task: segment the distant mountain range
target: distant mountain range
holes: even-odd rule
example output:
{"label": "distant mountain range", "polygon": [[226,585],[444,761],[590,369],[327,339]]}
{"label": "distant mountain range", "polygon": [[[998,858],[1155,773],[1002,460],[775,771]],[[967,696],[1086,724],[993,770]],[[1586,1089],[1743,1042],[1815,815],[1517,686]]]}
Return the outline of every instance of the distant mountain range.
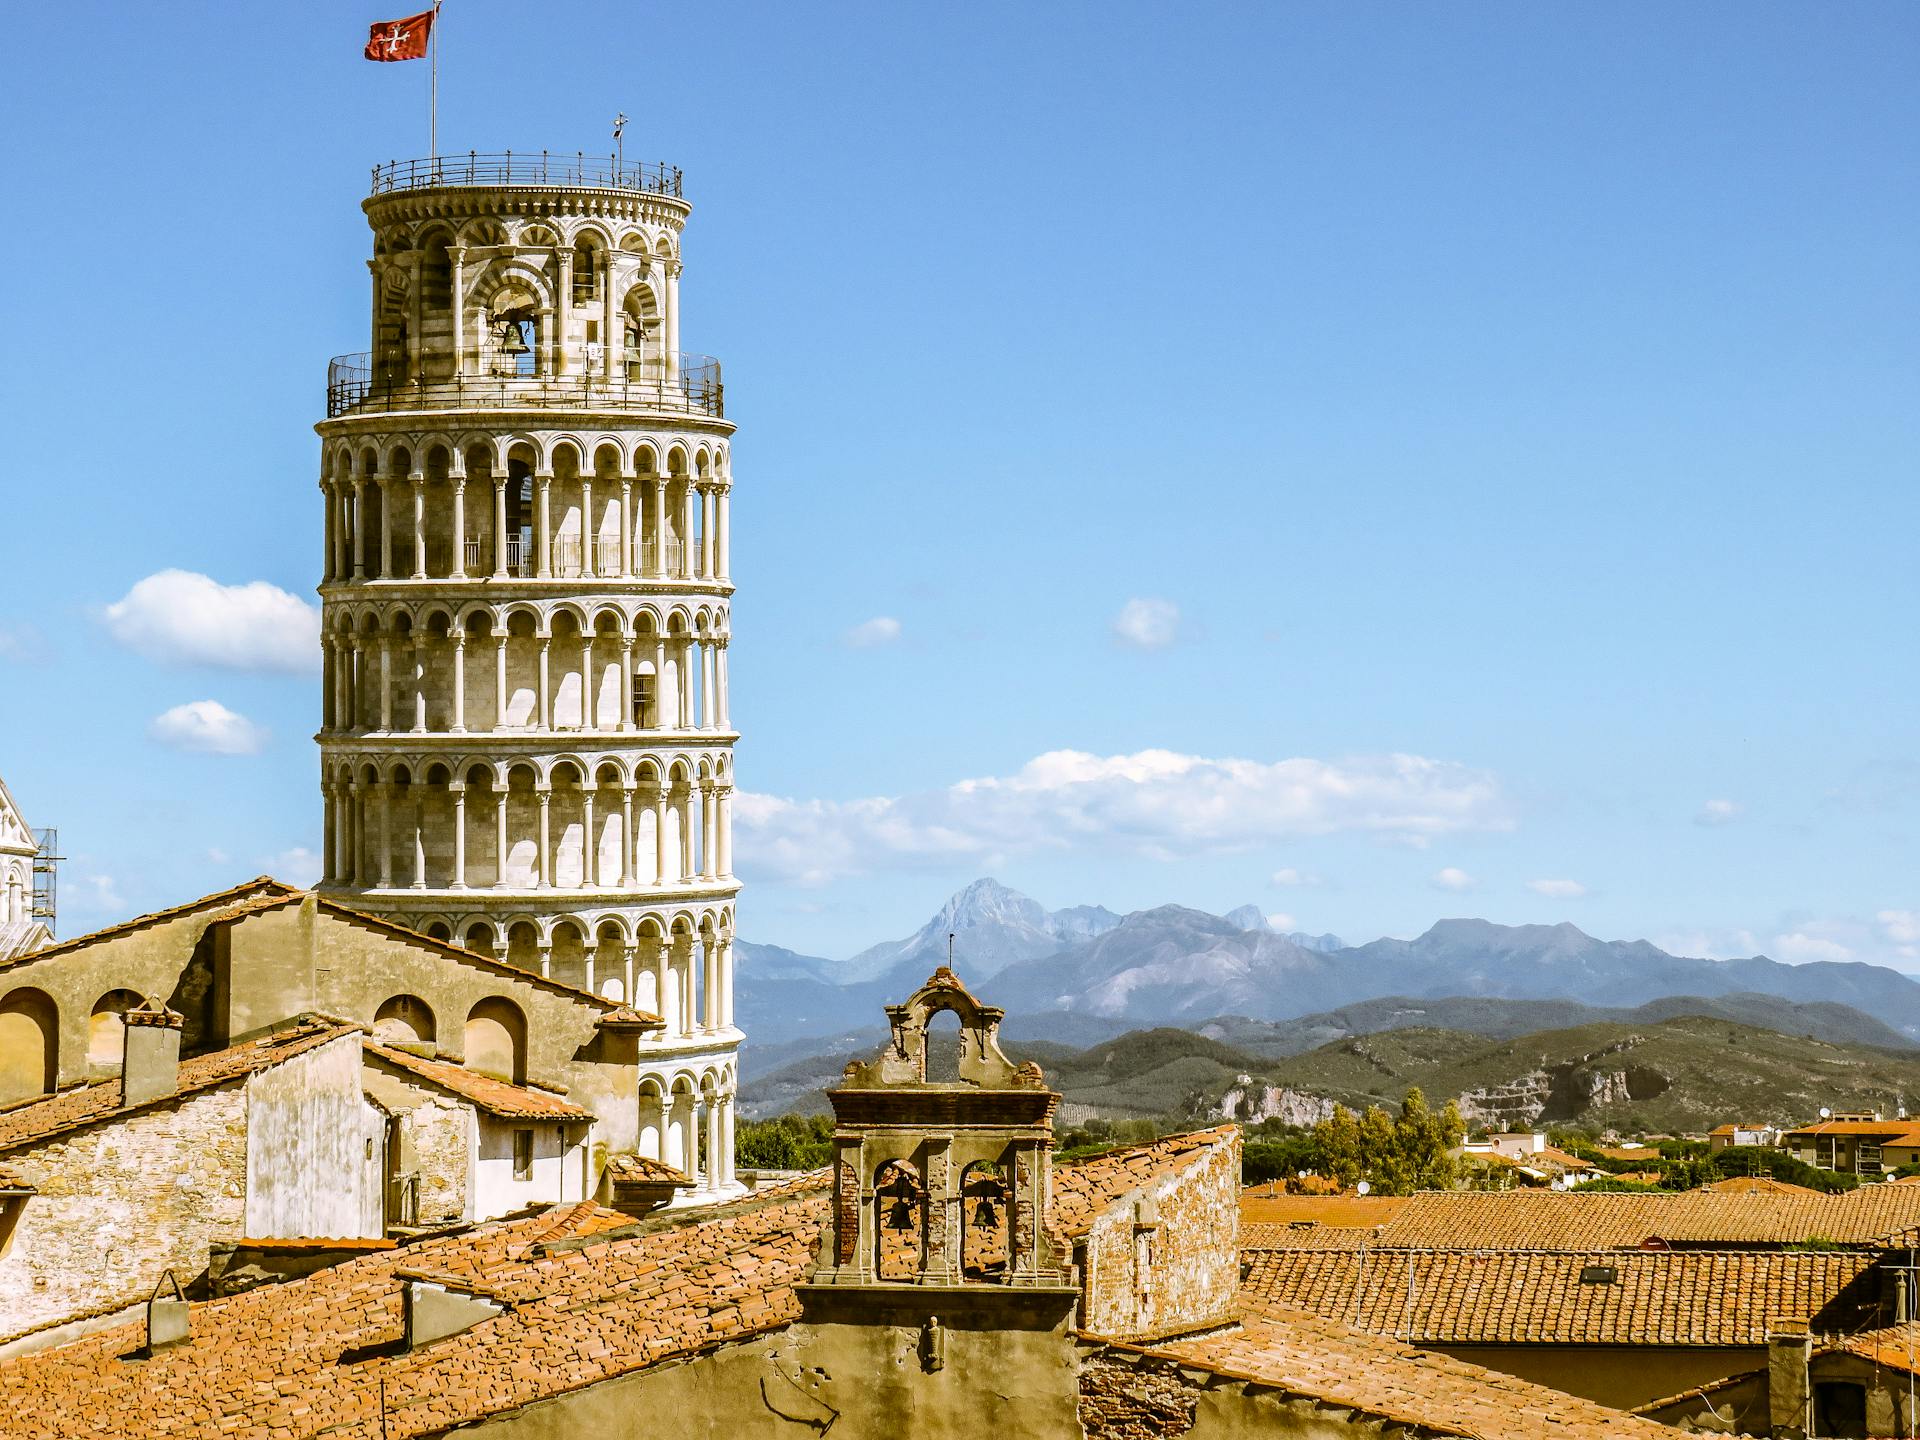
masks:
{"label": "distant mountain range", "polygon": [[[1807,1120],[1823,1105],[1896,1113],[1920,1096],[1920,1052],[1789,1033],[1691,1012],[1665,1017],[1644,1014],[1495,1038],[1451,1028],[1408,1026],[1343,1037],[1278,1059],[1251,1050],[1215,1036],[1215,1027],[1138,1029],[1084,1049],[1038,1040],[1008,1040],[1010,1056],[1037,1061],[1063,1098],[1062,1122],[1137,1115],[1179,1122],[1277,1119],[1304,1126],[1327,1116],[1334,1104],[1393,1106],[1416,1084],[1434,1104],[1454,1099],[1472,1124],[1501,1128],[1568,1123],[1632,1132],[1702,1132],[1727,1119],[1755,1122]],[[794,1060],[745,1084],[741,1111],[750,1119],[787,1111],[820,1113],[851,1049]],[[1513,1006],[1509,1019],[1536,1002],[1474,1002],[1460,1006]],[[856,1049],[871,1050],[885,1040],[876,1030]]]}
{"label": "distant mountain range", "polygon": [[[1509,927],[1474,919],[1443,919],[1418,938],[1345,946],[1338,937],[1276,933],[1258,907],[1244,906],[1223,917],[1171,904],[1122,916],[1095,905],[1056,911],[986,878],[958,893],[916,933],[839,962],[746,942],[738,943],[737,1011],[753,1052],[796,1058],[832,1047],[789,1042],[848,1040],[883,1024],[879,1006],[903,998],[945,960],[951,933],[955,968],[982,998],[1009,1011],[1007,1035],[1086,1046],[1147,1024],[1200,1030],[1257,1053],[1288,1054],[1219,1028],[1234,1019],[1284,1024],[1267,1035],[1307,1036],[1360,1033],[1353,1025],[1396,1029],[1395,1011],[1422,1011],[1415,1024],[1471,1030],[1496,1038],[1550,1025],[1581,1025],[1618,1017],[1588,1010],[1632,1010],[1656,1002],[1781,1031],[1872,1045],[1920,1041],[1920,981],[1890,969],[1861,963],[1784,964],[1761,956],[1727,961],[1674,956],[1645,941],[1600,941],[1570,925]],[[1478,1024],[1461,1024],[1457,1002],[1489,1006]],[[1502,1010],[1499,1001],[1548,1005],[1538,1013]]]}

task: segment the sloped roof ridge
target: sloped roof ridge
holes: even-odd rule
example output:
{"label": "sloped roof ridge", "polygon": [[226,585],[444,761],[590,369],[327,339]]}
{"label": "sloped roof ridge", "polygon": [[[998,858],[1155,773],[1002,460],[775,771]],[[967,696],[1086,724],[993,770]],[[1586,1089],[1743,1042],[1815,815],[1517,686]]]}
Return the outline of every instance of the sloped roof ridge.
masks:
{"label": "sloped roof ridge", "polygon": [[[252,909],[257,912],[311,899],[316,907],[477,966],[490,972],[530,983],[536,987],[562,993],[573,998],[585,1000],[604,1013],[624,1008],[622,1004],[585,990],[416,931],[387,918],[356,909],[317,890],[295,890],[291,894],[264,900]],[[243,918],[237,914],[229,919]]]}
{"label": "sloped roof ridge", "polygon": [[494,1114],[525,1118],[591,1118],[591,1112],[563,1098],[559,1093],[528,1085],[522,1085],[488,1076],[449,1061],[420,1057],[370,1038],[364,1042],[365,1050],[427,1083],[457,1095]]}
{"label": "sloped roof ridge", "polygon": [[0,969],[57,955],[72,949],[183,915],[204,907],[224,904],[269,886],[293,896],[301,893],[295,888],[264,874],[236,886],[164,909],[135,916],[91,932],[0,961]]}
{"label": "sloped roof ridge", "polygon": [[240,1080],[360,1029],[349,1023],[316,1023],[277,1031],[181,1062],[175,1089],[130,1107],[119,1103],[122,1080],[116,1076],[76,1087],[0,1113],[0,1155],[82,1127],[134,1115]]}
{"label": "sloped roof ridge", "polygon": [[1550,1436],[1581,1440],[1671,1434],[1664,1426],[1539,1384],[1373,1334],[1309,1313],[1252,1301],[1238,1327],[1188,1339],[1143,1345],[1101,1340],[1106,1345],[1325,1404],[1336,1405],[1384,1422],[1474,1439],[1493,1434],[1528,1440]]}

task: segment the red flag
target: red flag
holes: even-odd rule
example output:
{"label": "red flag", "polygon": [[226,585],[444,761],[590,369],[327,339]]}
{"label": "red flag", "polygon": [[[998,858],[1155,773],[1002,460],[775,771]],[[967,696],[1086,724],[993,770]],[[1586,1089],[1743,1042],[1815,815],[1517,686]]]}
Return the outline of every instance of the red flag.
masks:
{"label": "red flag", "polygon": [[372,24],[364,55],[367,60],[385,62],[423,58],[427,53],[428,39],[436,11],[430,10],[402,19]]}

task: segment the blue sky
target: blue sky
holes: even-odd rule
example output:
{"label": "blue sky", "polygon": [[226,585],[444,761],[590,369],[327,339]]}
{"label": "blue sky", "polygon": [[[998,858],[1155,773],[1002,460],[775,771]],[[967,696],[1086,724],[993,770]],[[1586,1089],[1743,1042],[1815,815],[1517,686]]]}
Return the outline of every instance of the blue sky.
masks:
{"label": "blue sky", "polygon": [[[743,934],[835,956],[913,927],[961,882],[987,872],[1052,904],[1260,906],[1317,932],[1414,934],[1442,914],[1557,922],[1702,953],[1874,959],[1920,970],[1920,751],[1914,654],[1920,183],[1912,5],[525,5],[447,0],[441,82],[443,149],[607,149],[611,115],[629,113],[628,152],[683,165],[692,202],[682,343],[724,358],[736,441],[734,700],[741,745]],[[385,8],[327,4],[46,5],[17,13],[7,96],[13,290],[0,387],[12,449],[0,614],[0,769],[35,824],[59,824],[68,853],[66,932],[275,869],[295,875],[318,844],[317,682],[289,641],[320,569],[316,437],[326,357],[364,347],[367,167],[425,151],[425,65],[370,66],[358,46]]]}

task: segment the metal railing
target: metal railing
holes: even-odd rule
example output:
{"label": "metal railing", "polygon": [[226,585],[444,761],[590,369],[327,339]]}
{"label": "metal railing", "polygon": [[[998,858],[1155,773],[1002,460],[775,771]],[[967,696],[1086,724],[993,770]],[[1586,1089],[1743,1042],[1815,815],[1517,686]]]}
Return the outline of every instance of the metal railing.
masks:
{"label": "metal railing", "polygon": [[481,375],[409,380],[395,367],[374,364],[369,352],[334,357],[328,365],[327,416],[443,408],[596,408],[700,414],[721,419],[724,415],[724,392],[720,362],[711,356],[679,354],[677,379],[662,375],[605,377],[589,374],[572,377]]}
{"label": "metal railing", "polygon": [[625,190],[683,198],[683,175],[680,167],[652,162],[623,163],[616,155],[596,156],[555,154],[544,150],[539,152],[450,155],[387,162],[372,168],[372,193],[376,195],[433,188],[480,186],[529,186]]}

